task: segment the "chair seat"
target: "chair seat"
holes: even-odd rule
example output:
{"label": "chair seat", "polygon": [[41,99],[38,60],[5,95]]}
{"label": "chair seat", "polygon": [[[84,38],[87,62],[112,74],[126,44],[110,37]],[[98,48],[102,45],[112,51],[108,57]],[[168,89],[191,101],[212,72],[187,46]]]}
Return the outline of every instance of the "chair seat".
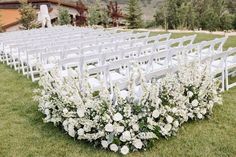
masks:
{"label": "chair seat", "polygon": [[169,66],[168,65],[164,65],[157,63],[153,63],[152,66],[152,70],[156,70],[164,68],[165,66]]}
{"label": "chair seat", "polygon": [[125,76],[117,72],[113,71],[109,72],[110,79],[111,81],[115,81],[120,80],[125,78]]}
{"label": "chair seat", "polygon": [[213,61],[212,64],[213,67],[219,68],[223,67],[224,64],[223,63],[221,60],[215,60],[217,61]]}
{"label": "chair seat", "polygon": [[232,63],[236,63],[236,56],[231,56],[227,57],[227,62]]}
{"label": "chair seat", "polygon": [[88,65],[87,68],[89,69],[96,68],[96,66],[94,65]]}
{"label": "chair seat", "polygon": [[44,70],[49,71],[55,67],[57,65],[53,64],[44,64],[42,65]]}
{"label": "chair seat", "polygon": [[66,58],[74,58],[78,57],[78,54],[74,53],[70,54],[68,54],[67,53]]}
{"label": "chair seat", "polygon": [[91,78],[88,78],[88,82],[93,90],[95,90],[101,87],[101,82],[97,79],[93,77],[89,77]]}
{"label": "chair seat", "polygon": [[127,90],[124,90],[120,91],[120,94],[121,98],[126,99],[128,95],[128,91]]}
{"label": "chair seat", "polygon": [[212,66],[214,67],[211,67],[211,72],[214,76],[223,72],[223,68],[216,67]]}

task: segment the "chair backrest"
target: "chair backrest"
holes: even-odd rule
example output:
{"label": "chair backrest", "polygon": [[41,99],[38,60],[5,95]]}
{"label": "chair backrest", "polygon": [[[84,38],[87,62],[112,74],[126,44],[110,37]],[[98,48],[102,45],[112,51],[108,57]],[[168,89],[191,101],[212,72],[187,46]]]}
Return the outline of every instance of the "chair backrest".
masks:
{"label": "chair backrest", "polygon": [[157,43],[161,41],[165,41],[170,39],[171,33],[166,33],[168,34],[161,34],[154,36],[148,37],[146,40],[147,44],[150,43]]}
{"label": "chair backrest", "polygon": [[214,39],[212,45],[211,44],[211,49],[213,53],[219,53],[223,52],[223,46],[226,41],[227,41],[228,37],[224,37],[222,38],[218,38]]}
{"label": "chair backrest", "polygon": [[101,46],[99,45],[94,45],[96,46],[85,47],[81,49],[81,54],[84,55],[91,54],[100,53],[101,51]]}
{"label": "chair backrest", "polygon": [[133,34],[133,39],[146,38],[149,36],[150,32],[149,31],[147,32],[141,32]]}

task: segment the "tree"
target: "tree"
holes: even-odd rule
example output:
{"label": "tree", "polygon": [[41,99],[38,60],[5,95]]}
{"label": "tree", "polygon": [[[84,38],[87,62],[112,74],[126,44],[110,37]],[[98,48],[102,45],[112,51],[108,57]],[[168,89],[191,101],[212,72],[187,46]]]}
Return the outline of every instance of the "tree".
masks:
{"label": "tree", "polygon": [[59,8],[59,12],[58,19],[59,25],[67,25],[71,23],[71,18],[67,9],[61,7]]}
{"label": "tree", "polygon": [[196,16],[195,9],[192,2],[188,2],[190,3],[187,3],[187,16],[186,21],[187,19],[186,23],[187,21],[187,28],[191,30],[195,30],[194,29],[196,26]]}
{"label": "tree", "polygon": [[179,22],[177,12],[178,6],[180,2],[177,1],[179,0],[167,0],[167,20],[169,29],[177,29],[178,25],[178,20]]}
{"label": "tree", "polygon": [[214,9],[209,7],[204,13],[203,16],[202,28],[210,31],[216,31],[219,26],[220,22],[220,18],[219,17],[215,11]]}
{"label": "tree", "polygon": [[[229,3],[227,3],[223,0],[165,0],[165,5],[162,6],[161,9],[156,12],[155,17],[154,15],[156,25],[159,26],[159,25],[164,26],[169,29],[175,29],[179,28],[181,29],[185,28],[193,30],[193,29],[198,28],[199,28],[212,31],[219,30],[228,30],[232,28],[233,19],[232,10],[234,9],[227,8],[227,4],[229,5]],[[233,0],[230,4],[234,5],[233,4]]]}
{"label": "tree", "polygon": [[95,4],[90,7],[88,11],[89,12],[88,21],[90,25],[98,25],[101,21],[101,11],[100,2],[97,0]]}
{"label": "tree", "polygon": [[236,31],[236,13],[235,13],[232,25],[233,25],[233,29],[235,29]]}
{"label": "tree", "polygon": [[137,0],[130,0],[128,1],[127,14],[126,19],[128,23],[128,28],[132,29],[139,28],[143,26],[142,13],[142,11],[139,5],[139,1]]}
{"label": "tree", "polygon": [[178,24],[178,28],[183,29],[187,27],[187,22],[188,12],[189,8],[188,10],[188,5],[186,3],[182,3],[180,7],[178,8],[177,9],[177,14]]}
{"label": "tree", "polygon": [[101,10],[100,13],[100,22],[105,28],[108,27],[110,21],[109,16],[106,10]]}
{"label": "tree", "polygon": [[161,26],[166,30],[168,29],[167,14],[168,16],[167,7],[167,3],[164,4],[164,5],[160,7],[160,10],[157,10],[154,16],[155,24],[157,26]]}
{"label": "tree", "polygon": [[81,0],[78,0],[80,1],[76,2],[76,9],[78,13],[75,18],[75,22],[76,26],[83,26],[87,25],[87,17],[88,9],[85,5]]}
{"label": "tree", "polygon": [[19,9],[20,15],[21,15],[20,22],[22,24],[22,28],[25,29],[31,29],[37,27],[36,18],[37,18],[37,14],[36,10],[32,7],[32,5],[27,3],[27,1],[23,0],[24,1],[20,1],[21,5]]}
{"label": "tree", "polygon": [[117,2],[114,3],[111,1],[110,1],[108,6],[107,4],[108,13],[109,17],[113,20],[112,21],[113,26],[118,26],[118,21],[119,19],[124,17],[122,13],[120,8],[119,7]]}
{"label": "tree", "polygon": [[234,18],[233,15],[232,15],[228,12],[226,12],[221,16],[220,21],[220,29],[222,30],[226,30],[227,31],[233,28],[233,25],[232,24],[234,19],[232,18]]}

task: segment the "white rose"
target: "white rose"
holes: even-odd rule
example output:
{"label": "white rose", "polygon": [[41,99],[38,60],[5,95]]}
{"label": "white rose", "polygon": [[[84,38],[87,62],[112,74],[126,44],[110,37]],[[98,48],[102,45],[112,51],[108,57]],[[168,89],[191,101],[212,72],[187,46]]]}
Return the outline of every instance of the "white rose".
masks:
{"label": "white rose", "polygon": [[171,124],[166,124],[164,127],[164,129],[168,132],[171,130],[172,126]]}
{"label": "white rose", "polygon": [[114,130],[114,128],[112,124],[108,123],[107,125],[106,123],[105,130],[105,131],[109,132],[113,132]]}
{"label": "white rose", "polygon": [[121,137],[121,141],[125,142],[126,141],[130,141],[131,139],[131,135],[129,131],[124,131],[126,132],[123,132]]}
{"label": "white rose", "polygon": [[193,95],[193,92],[189,91],[187,94],[189,98],[190,96],[190,99]]}
{"label": "white rose", "polygon": [[179,123],[176,119],[173,123],[174,127],[176,127],[176,129],[179,125]]}
{"label": "white rose", "polygon": [[121,121],[123,118],[123,117],[120,113],[116,113],[113,117],[113,120],[119,122],[117,121]]}
{"label": "white rose", "polygon": [[207,111],[206,108],[204,108],[199,111],[204,115],[205,115]]}
{"label": "white rose", "polygon": [[62,123],[64,127],[65,131],[68,131],[68,127],[67,124],[68,126],[68,121],[66,120],[64,121],[62,122],[64,123]]}
{"label": "white rose", "polygon": [[134,147],[138,149],[141,149],[143,145],[142,141],[139,139],[135,139],[132,144],[133,144]]}
{"label": "white rose", "polygon": [[104,140],[103,141],[102,139],[101,144],[103,148],[107,148],[108,146],[108,142]]}
{"label": "white rose", "polygon": [[74,129],[74,126],[73,125],[69,125],[68,128],[68,133],[71,137],[75,137],[75,133],[76,133]]}
{"label": "white rose", "polygon": [[192,106],[194,107],[198,106],[199,103],[196,99],[192,101]]}
{"label": "white rose", "polygon": [[63,111],[64,114],[68,113],[68,109],[66,108],[64,108]]}
{"label": "white rose", "polygon": [[129,153],[129,148],[127,146],[123,146],[120,151],[121,151],[122,154],[125,155]]}
{"label": "white rose", "polygon": [[118,146],[115,144],[111,144],[110,146],[110,150],[116,152],[118,151]]}
{"label": "white rose", "polygon": [[175,113],[177,112],[177,108],[175,106],[173,109],[172,107],[172,112]]}
{"label": "white rose", "polygon": [[158,118],[160,114],[159,110],[154,110],[152,114],[152,115],[154,118]]}
{"label": "white rose", "polygon": [[84,134],[84,129],[80,128],[77,132],[79,136],[83,136]]}
{"label": "white rose", "polygon": [[77,111],[78,116],[82,118],[82,116],[83,118],[85,114],[85,110],[82,108],[78,108]]}
{"label": "white rose", "polygon": [[200,113],[198,113],[197,116],[200,120],[201,119],[203,118],[203,115]]}
{"label": "white rose", "polygon": [[49,109],[45,109],[45,114],[48,115],[50,114],[50,110]]}
{"label": "white rose", "polygon": [[135,125],[132,125],[133,130],[135,131],[139,131],[139,125],[137,124],[133,124]]}
{"label": "white rose", "polygon": [[172,117],[168,115],[166,118],[166,119],[168,123],[172,123],[173,122],[173,118]]}
{"label": "white rose", "polygon": [[117,132],[122,133],[124,130],[124,126],[118,126],[116,129]]}

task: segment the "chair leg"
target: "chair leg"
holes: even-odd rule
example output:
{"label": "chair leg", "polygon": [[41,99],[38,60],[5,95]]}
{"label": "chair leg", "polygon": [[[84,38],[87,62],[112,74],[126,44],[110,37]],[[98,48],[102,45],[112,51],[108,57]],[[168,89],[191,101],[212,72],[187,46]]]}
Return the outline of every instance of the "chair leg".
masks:
{"label": "chair leg", "polygon": [[26,73],[24,63],[25,62],[21,61],[21,67],[23,75],[27,74]]}
{"label": "chair leg", "polygon": [[226,67],[225,74],[225,80],[226,84],[225,87],[226,85],[226,90],[229,90],[229,86],[228,88],[229,84],[229,80],[228,76],[229,78],[228,73],[228,69]]}
{"label": "chair leg", "polygon": [[222,73],[222,79],[221,77],[222,85],[222,91],[226,90],[225,89],[225,81],[224,83],[225,74],[223,70]]}

